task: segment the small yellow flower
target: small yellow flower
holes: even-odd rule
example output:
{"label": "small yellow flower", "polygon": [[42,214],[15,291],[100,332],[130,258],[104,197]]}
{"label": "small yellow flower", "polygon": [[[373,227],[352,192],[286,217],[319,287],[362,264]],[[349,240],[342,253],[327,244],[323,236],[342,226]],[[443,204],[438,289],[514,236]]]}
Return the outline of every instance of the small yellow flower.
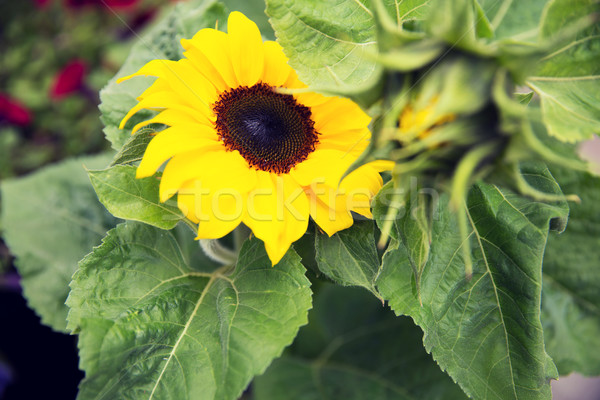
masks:
{"label": "small yellow flower", "polygon": [[121,122],[121,129],[130,117],[142,108],[160,111],[158,115],[135,126],[132,133],[153,122],[170,126],[152,139],[137,170],[137,178],[151,176],[166,162],[160,185],[160,200],[164,202],[176,193],[179,207],[187,218],[198,224],[198,239],[213,239],[223,237],[241,223],[245,224],[263,241],[273,265],[281,259],[291,244],[304,234],[310,217],[329,235],[353,225],[351,210],[370,218],[369,200],[383,185],[376,165],[364,165],[340,181],[343,174],[365,149],[370,139],[369,117],[351,100],[306,92],[284,95],[278,88],[306,88],[289,65],[281,47],[274,41],[263,42],[257,26],[240,12],[232,12],[228,20],[228,33],[212,29],[202,29],[190,40],[182,40],[185,58],[178,61],[154,60],[123,80],[143,74],[159,78],[138,98],[139,102]]}
{"label": "small yellow flower", "polygon": [[416,135],[416,138],[423,139],[430,135],[432,130],[436,127],[455,120],[455,115],[451,114],[445,114],[439,115],[436,108],[438,104],[439,98],[435,96],[419,109],[415,109],[412,105],[407,105],[400,114],[398,124],[398,138],[402,140]]}

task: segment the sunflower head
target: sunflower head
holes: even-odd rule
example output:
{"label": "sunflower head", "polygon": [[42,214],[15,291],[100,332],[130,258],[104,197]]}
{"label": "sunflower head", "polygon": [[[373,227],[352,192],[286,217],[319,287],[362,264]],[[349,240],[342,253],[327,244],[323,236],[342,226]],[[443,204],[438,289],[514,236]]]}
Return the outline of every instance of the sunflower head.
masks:
{"label": "sunflower head", "polygon": [[[165,163],[160,185],[160,200],[165,201],[176,194],[179,207],[187,218],[198,225],[198,239],[213,239],[223,237],[243,222],[263,241],[273,265],[279,261],[293,242],[305,233],[310,217],[329,236],[352,225],[354,212],[370,218],[370,199],[381,187],[380,164],[366,164],[342,179],[345,172],[369,144],[370,137],[369,124],[371,119],[352,101],[338,97],[328,97],[308,91],[291,67],[281,47],[274,41],[264,42],[256,25],[239,12],[232,12],[228,20],[228,33],[204,28],[191,39],[183,40],[184,58],[178,61],[154,60],[123,80],[142,75],[157,77],[156,81],[138,97],[139,102],[122,120],[121,129],[137,110],[150,109],[158,111],[156,116],[133,127],[133,133],[146,125],[157,123],[169,126],[152,139],[137,170],[137,178],[152,176]],[[287,95],[282,89],[300,89]]]}

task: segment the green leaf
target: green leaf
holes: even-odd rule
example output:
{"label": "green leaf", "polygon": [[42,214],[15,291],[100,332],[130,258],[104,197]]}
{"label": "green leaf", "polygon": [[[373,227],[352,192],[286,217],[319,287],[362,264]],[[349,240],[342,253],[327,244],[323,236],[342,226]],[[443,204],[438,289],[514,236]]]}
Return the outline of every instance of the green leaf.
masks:
{"label": "green leaf", "polygon": [[43,169],[26,177],[4,181],[1,185],[3,235],[12,253],[17,257],[16,266],[22,278],[21,284],[29,304],[41,318],[42,322],[59,331],[65,330],[66,326],[67,308],[64,303],[68,294],[68,285],[80,259],[93,249],[115,222],[98,201],[87,177],[84,166],[101,167],[110,161],[110,155],[102,155],[70,160]]}
{"label": "green leaf", "polygon": [[[540,96],[544,121],[550,134],[566,142],[578,142],[600,132],[600,26],[596,23],[581,32],[568,44],[542,59],[536,74],[527,80],[527,84]],[[586,0],[574,2],[567,0],[555,0],[550,3],[545,15],[541,30],[541,38],[550,39],[564,28],[581,23],[580,18],[600,12],[600,3],[593,0]]]}
{"label": "green leaf", "polygon": [[[274,29],[278,41],[282,46],[291,66],[297,71],[301,80],[309,85],[326,91],[355,93],[357,88],[372,86],[381,72],[381,67],[376,56],[378,52],[376,23],[370,0],[267,0],[267,14]],[[382,2],[387,20],[392,20],[399,29],[406,23],[413,23],[427,17],[430,0],[377,0]],[[431,59],[440,52],[437,44],[417,45],[385,58],[386,62],[396,65],[418,65]],[[404,53],[415,54],[420,60],[402,62],[397,59]]]}
{"label": "green leaf", "polygon": [[577,193],[581,199],[581,204],[570,203],[569,223],[564,233],[549,236],[544,259],[543,273],[542,320],[547,350],[554,360],[561,375],[565,375],[575,371],[588,375],[600,375],[600,353],[591,350],[600,348],[600,269],[595,255],[600,247],[600,215],[597,210],[597,206],[600,202],[600,179],[590,174],[563,169],[553,168],[553,173],[565,193]]}
{"label": "green leaf", "polygon": [[148,128],[146,129],[142,129],[132,136],[127,141],[116,155],[111,163],[111,167],[117,165],[126,165],[136,163],[142,160],[144,154],[147,147],[154,135],[153,135],[156,131]]}
{"label": "green leaf", "polygon": [[317,233],[315,237],[316,260],[320,271],[335,282],[345,286],[360,286],[372,292],[375,296],[380,297],[375,287],[374,283],[380,268],[380,262],[375,243],[373,222],[369,221],[357,222],[351,227],[341,231],[330,237],[326,235]]}
{"label": "green leaf", "polygon": [[301,1],[291,0],[267,0],[267,12],[279,42],[290,59],[289,63],[298,73],[300,79],[308,85],[329,87],[357,85],[369,81],[379,70],[374,56],[377,51],[375,38],[376,32],[372,14],[364,0],[305,0]]}
{"label": "green leaf", "polygon": [[528,92],[530,93],[515,93],[515,98],[520,104],[524,104],[526,105],[530,103],[532,99],[534,94],[533,92]]}
{"label": "green leaf", "polygon": [[80,386],[79,400],[104,398],[185,399],[237,399],[254,375],[262,373],[294,338],[300,326],[307,322],[307,313],[311,305],[311,291],[298,256],[291,249],[278,265],[272,267],[261,241],[255,238],[244,243],[234,272],[228,266],[211,272],[199,272],[185,263],[176,242],[170,233],[138,223],[126,223],[109,232],[102,245],[82,261],[71,285],[72,291],[67,302],[70,308],[69,327],[80,334],[81,367],[86,371],[86,377]]}
{"label": "green leaf", "polygon": [[428,0],[409,0],[399,1],[393,0],[395,1],[384,1],[384,3],[387,7],[389,13],[395,18],[396,22],[399,26],[408,21],[421,21],[425,19],[429,13],[431,8],[431,2]]}
{"label": "green leaf", "polygon": [[[559,32],[571,24],[575,24],[581,22],[581,18],[592,14],[598,11],[598,0],[579,0],[575,2],[567,0],[552,0],[548,2],[541,24],[540,33],[540,38],[549,38],[561,33]],[[579,39],[583,39],[587,37],[589,32],[579,32]],[[597,30],[599,27],[591,27],[592,30]]]}
{"label": "green leaf", "polygon": [[475,12],[475,23],[476,35],[478,38],[482,38],[491,39],[494,35],[493,28],[484,11],[480,4],[476,1],[474,2]]}
{"label": "green leaf", "polygon": [[536,43],[538,37],[540,21],[545,7],[548,0],[534,0],[522,1],[504,0],[500,1],[494,0],[479,0],[480,3],[494,31],[494,35],[496,39],[509,39]]}
{"label": "green leaf", "polygon": [[180,38],[190,38],[199,30],[203,28],[214,28],[217,22],[222,22],[227,20],[224,6],[216,0],[195,0],[178,3],[170,13],[145,34],[141,37],[138,43],[134,45],[129,56],[120,70],[117,74],[100,93],[101,103],[99,107],[102,114],[101,118],[105,126],[104,133],[114,149],[120,150],[130,137],[131,129],[135,124],[151,117],[155,113],[145,110],[139,112],[129,120],[124,129],[119,129],[119,124],[128,111],[137,104],[136,98],[151,84],[154,78],[144,77],[137,77],[118,84],[115,82],[118,78],[129,75],[135,72],[148,62],[154,59],[164,59],[177,60],[182,58],[182,48],[180,44]]}
{"label": "green leaf", "polygon": [[591,138],[593,134],[600,131],[600,75],[591,75],[578,77],[533,77],[528,79],[527,83],[541,98],[542,112],[550,134],[566,142],[576,142],[586,139]]}
{"label": "green leaf", "polygon": [[406,317],[397,318],[378,301],[364,291],[326,284],[315,296],[315,306],[309,317],[309,325],[303,328],[287,355],[274,362],[265,374],[256,379],[253,389],[255,400],[343,399],[348,400],[420,399],[435,400],[450,400],[467,399],[466,395],[441,371],[421,346],[423,332]]}
{"label": "green leaf", "polygon": [[[556,370],[545,352],[540,314],[540,304],[542,280],[541,264],[550,222],[555,218],[564,219],[567,213],[566,203],[546,204],[532,201],[493,185],[479,183],[471,189],[467,199],[467,213],[473,273],[471,280],[466,279],[462,248],[463,244],[458,227],[458,216],[450,210],[446,193],[441,195],[432,219],[431,246],[428,260],[423,269],[420,281],[421,305],[415,293],[415,283],[407,248],[401,241],[393,239],[383,259],[383,270],[377,282],[380,292],[397,314],[410,315],[425,332],[424,343],[427,350],[445,371],[474,399],[549,399],[551,395],[549,380],[557,377]],[[530,185],[547,193],[560,194],[560,189],[547,170],[540,166],[531,165],[522,169]],[[420,237],[406,236],[407,243],[421,241]],[[407,212],[403,218],[412,218]]]}
{"label": "green leaf", "polygon": [[170,201],[162,204],[159,200],[159,179],[155,176],[140,179],[136,179],[136,166],[118,165],[107,169],[88,172],[93,186],[102,204],[107,208],[110,213],[119,218],[143,222],[162,229],[172,229],[178,222],[184,218],[177,206]]}

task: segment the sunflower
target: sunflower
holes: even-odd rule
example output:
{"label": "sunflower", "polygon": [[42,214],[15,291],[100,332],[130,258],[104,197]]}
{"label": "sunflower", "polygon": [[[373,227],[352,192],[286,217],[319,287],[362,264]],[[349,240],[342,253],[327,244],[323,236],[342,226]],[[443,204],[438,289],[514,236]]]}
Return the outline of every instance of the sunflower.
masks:
{"label": "sunflower", "polygon": [[[149,124],[158,123],[168,125],[151,140],[137,170],[137,178],[152,176],[166,162],[160,183],[159,196],[163,202],[176,194],[179,207],[186,217],[198,225],[198,239],[215,239],[225,236],[243,222],[263,241],[273,265],[280,260],[293,242],[306,232],[310,216],[329,236],[354,224],[351,211],[371,218],[370,199],[382,186],[379,165],[366,164],[342,179],[345,172],[364,150],[370,140],[369,117],[351,100],[309,92],[291,67],[280,45],[273,41],[263,41],[257,25],[238,12],[232,12],[228,19],[228,33],[212,29],[202,29],[190,40],[183,39],[184,58],[178,61],[154,60],[121,81],[137,76],[155,76],[157,80],[137,98],[139,102],[124,118],[121,127],[140,109],[160,110],[156,116],[135,126],[132,133]],[[280,88],[299,90],[286,92]]]}

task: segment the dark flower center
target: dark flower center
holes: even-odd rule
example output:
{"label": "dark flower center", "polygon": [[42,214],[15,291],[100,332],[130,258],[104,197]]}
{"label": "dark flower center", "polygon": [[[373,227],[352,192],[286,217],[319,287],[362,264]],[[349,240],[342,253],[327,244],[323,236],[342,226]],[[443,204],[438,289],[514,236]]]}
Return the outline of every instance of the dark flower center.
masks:
{"label": "dark flower center", "polygon": [[217,116],[216,128],[220,138],[228,150],[237,150],[251,166],[261,170],[277,173],[287,173],[297,164],[303,161],[313,151],[318,140],[318,133],[315,131],[310,109],[297,103],[293,96],[277,93],[267,84],[259,83],[251,87],[243,86],[223,92],[212,108]]}

